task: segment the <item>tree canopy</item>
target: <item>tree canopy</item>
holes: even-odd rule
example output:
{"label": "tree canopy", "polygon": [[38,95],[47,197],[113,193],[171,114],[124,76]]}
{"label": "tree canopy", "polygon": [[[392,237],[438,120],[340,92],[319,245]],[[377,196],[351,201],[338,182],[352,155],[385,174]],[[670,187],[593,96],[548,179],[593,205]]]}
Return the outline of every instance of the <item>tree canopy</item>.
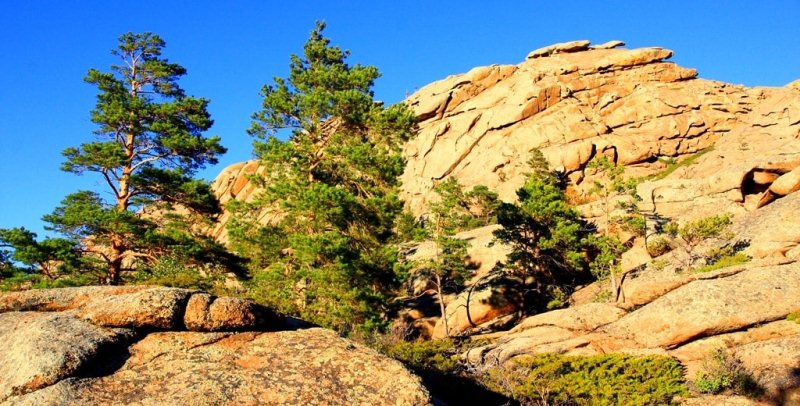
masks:
{"label": "tree canopy", "polygon": [[[91,68],[84,80],[98,88],[97,103],[91,114],[91,121],[97,125],[96,140],[65,149],[62,170],[80,175],[90,173],[98,174],[106,186],[105,192],[114,198],[107,202],[101,193],[83,190],[66,196],[54,211],[42,218],[49,224],[48,229],[62,233],[67,239],[47,239],[39,243],[23,235],[24,229],[7,230],[6,235],[19,237],[11,241],[15,259],[24,263],[42,262],[33,257],[44,255],[48,257],[55,252],[80,254],[105,269],[104,282],[111,284],[120,284],[122,271],[130,269],[138,263],[153,263],[161,255],[178,249],[187,252],[186,244],[211,247],[215,244],[189,235],[187,227],[179,225],[189,214],[216,215],[220,208],[207,183],[191,178],[197,169],[217,162],[217,157],[225,151],[218,137],[206,137],[202,134],[214,124],[207,110],[208,99],[187,96],[177,82],[187,71],[181,66],[169,61],[161,55],[166,42],[153,33],[128,33],[120,36],[118,46],[111,52],[121,62],[111,66],[107,73]],[[183,215],[166,215],[178,208]],[[84,261],[80,267],[91,268],[90,261]]]}
{"label": "tree canopy", "polygon": [[505,266],[507,270],[535,280],[537,290],[540,294],[535,298],[537,302],[546,302],[550,293],[548,289],[561,289],[562,285],[575,285],[576,281],[587,280],[587,251],[591,245],[588,238],[595,229],[583,220],[576,209],[568,205],[563,191],[559,186],[558,178],[549,170],[546,159],[540,151],[534,149],[529,161],[530,171],[524,184],[517,192],[518,203],[502,203],[497,212],[498,223],[503,227],[494,232],[496,239],[509,245],[512,250]]}
{"label": "tree canopy", "polygon": [[[287,312],[342,331],[377,321],[385,306],[385,294],[397,283],[395,271],[396,250],[391,243],[395,221],[403,206],[398,194],[399,177],[405,165],[400,152],[401,144],[411,135],[415,121],[413,114],[403,105],[387,107],[373,99],[372,87],[379,74],[377,67],[347,64],[348,52],[332,45],[323,35],[324,23],[317,23],[303,49],[303,55],[291,55],[289,78],[276,78],[262,89],[262,108],[254,114],[250,134],[255,137],[254,148],[264,174],[258,180],[264,188],[254,203],[237,202],[231,207],[239,216],[230,226],[234,246],[241,254],[253,257],[254,286],[259,297]],[[274,221],[265,226],[257,219],[264,210],[274,213]]]}

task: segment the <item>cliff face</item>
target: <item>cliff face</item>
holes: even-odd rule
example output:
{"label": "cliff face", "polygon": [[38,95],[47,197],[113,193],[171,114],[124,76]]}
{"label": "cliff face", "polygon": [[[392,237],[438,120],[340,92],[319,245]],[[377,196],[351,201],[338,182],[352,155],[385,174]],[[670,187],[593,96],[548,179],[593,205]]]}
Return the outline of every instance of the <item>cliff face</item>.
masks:
{"label": "cliff face", "polygon": [[[424,214],[429,201],[436,198],[433,188],[442,180],[452,176],[467,188],[484,184],[510,202],[524,179],[531,148],[542,150],[551,165],[570,178],[570,195],[586,217],[600,222],[600,207],[585,192],[601,174],[587,167],[590,160],[603,155],[626,168],[626,176],[641,179],[637,191],[644,199],[639,208],[653,215],[681,221],[727,212],[734,222],[729,228],[753,261],[700,274],[680,268],[676,252],[659,257],[658,266],[638,239],[623,257],[623,271],[634,271],[623,281],[618,302],[594,303],[605,286],[601,281],[572,294],[569,308],[536,315],[518,322],[512,330],[485,335],[494,342],[465,354],[477,369],[507,362],[521,355],[552,352],[582,355],[614,352],[663,354],[678,357],[693,378],[712,349],[726,346],[764,386],[773,401],[800,400],[800,351],[797,347],[800,325],[785,319],[790,312],[800,310],[800,267],[800,219],[800,98],[798,81],[783,87],[747,87],[699,78],[696,71],[667,62],[673,52],[662,48],[621,49],[619,41],[592,47],[584,40],[537,49],[521,64],[484,66],[425,86],[406,100],[420,119],[418,136],[405,145],[406,169],[402,177],[404,200],[416,215]],[[484,331],[466,322],[466,307],[481,326],[509,326],[516,306],[499,307],[479,298],[496,294],[489,288],[475,291],[477,299],[466,303],[462,294],[444,299],[452,333]],[[471,242],[470,259],[479,266],[474,281],[505,257],[507,248],[491,244],[493,225],[462,234]],[[214,183],[222,200],[251,198],[256,191],[241,175],[259,171],[255,162],[228,167]],[[429,336],[444,336],[439,315],[410,310],[405,321]],[[415,254],[424,256],[429,247],[422,243]],[[224,219],[215,232],[224,240]]]}
{"label": "cliff face", "polygon": [[646,176],[664,171],[666,158],[682,159],[713,146],[714,151],[699,158],[694,167],[674,173],[660,182],[646,182],[640,189],[648,202],[666,215],[683,214],[689,201],[692,206],[732,207],[732,203],[743,205],[749,194],[761,193],[774,179],[800,165],[800,141],[797,137],[800,117],[800,93],[793,88],[750,88],[697,78],[697,72],[665,61],[673,52],[659,48],[633,49],[592,49],[584,42],[557,45],[534,51],[522,64],[482,67],[430,84],[407,99],[420,118],[420,135],[406,146],[407,167],[403,177],[405,199],[415,213],[422,213],[437,181],[453,176],[468,188],[479,183],[499,192],[502,199],[513,200],[515,190],[522,184],[530,149],[540,148],[554,168],[566,172],[580,193],[587,183],[586,163],[600,154],[626,166],[628,176]]}
{"label": "cliff face", "polygon": [[[595,156],[604,155],[626,167],[626,176],[639,177],[664,173],[669,160],[681,161],[691,157],[694,161],[659,180],[642,182],[639,193],[645,198],[644,207],[669,217],[700,216],[723,209],[732,213],[743,213],[766,204],[796,188],[799,173],[788,174],[800,165],[800,91],[794,83],[782,88],[751,88],[698,78],[696,71],[666,61],[674,53],[662,48],[623,49],[614,41],[593,48],[586,40],[549,46],[532,52],[522,64],[481,67],[426,85],[406,100],[420,119],[420,133],[404,147],[407,166],[402,178],[404,199],[415,214],[422,214],[434,194],[432,190],[439,181],[452,176],[467,188],[480,184],[498,192],[503,200],[514,200],[516,189],[522,184],[531,148],[541,149],[553,167],[568,174],[578,199],[592,183],[593,173],[585,167]],[[231,199],[250,199],[256,189],[245,177],[259,170],[256,162],[245,162],[224,169],[213,184],[223,203]],[[226,214],[213,233],[224,242]],[[589,218],[597,214],[591,204],[582,208]]]}

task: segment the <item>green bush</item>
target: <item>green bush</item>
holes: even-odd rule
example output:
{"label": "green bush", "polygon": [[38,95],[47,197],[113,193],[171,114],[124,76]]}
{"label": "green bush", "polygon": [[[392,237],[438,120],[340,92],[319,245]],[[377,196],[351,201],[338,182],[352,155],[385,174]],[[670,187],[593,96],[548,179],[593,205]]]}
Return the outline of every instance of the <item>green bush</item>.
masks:
{"label": "green bush", "polygon": [[658,257],[667,253],[672,249],[671,245],[668,239],[661,237],[656,237],[650,239],[647,244],[647,250],[649,255],[653,258]]}
{"label": "green bush", "polygon": [[621,229],[625,231],[633,234],[637,236],[641,237],[645,236],[646,232],[646,226],[647,226],[645,218],[641,216],[631,215],[627,215],[612,219],[613,222],[620,225]]}
{"label": "green bush", "polygon": [[694,384],[698,391],[702,393],[713,394],[718,394],[727,391],[737,395],[742,395],[753,397],[760,395],[763,391],[755,380],[736,357],[731,354],[724,348],[719,348],[715,350],[705,359],[702,370],[698,375]]}
{"label": "green bush", "polygon": [[16,270],[12,272],[4,272],[0,273],[0,291],[15,291],[33,289],[42,289],[68,287],[83,286],[96,284],[97,280],[95,276],[90,274],[82,274],[68,275],[53,279],[48,278],[38,273],[34,273],[24,270]]}
{"label": "green bush", "polygon": [[669,264],[669,262],[665,260],[661,259],[657,259],[652,261],[649,263],[649,268],[654,269],[652,270],[660,271],[667,267]]}
{"label": "green bush", "polygon": [[608,289],[605,288],[601,290],[593,297],[593,302],[598,303],[607,303],[611,301],[612,299],[613,293]]}
{"label": "green bush", "polygon": [[730,266],[742,264],[750,261],[751,258],[743,253],[742,252],[727,255],[714,259],[709,263],[694,270],[694,272],[699,273],[708,272],[728,267]]}
{"label": "green bush", "polygon": [[139,284],[155,285],[191,289],[198,289],[208,291],[215,291],[219,286],[224,278],[221,270],[217,269],[217,271],[207,266],[202,273],[200,266],[191,264],[189,260],[174,256],[168,255],[159,259],[149,267],[137,270],[132,276],[132,282]]}
{"label": "green bush", "polygon": [[787,317],[787,320],[796,322],[796,323],[800,324],[800,310],[790,313]]}
{"label": "green bush", "polygon": [[673,358],[661,356],[635,356],[615,354],[583,357],[552,354],[522,357],[503,366],[492,369],[483,378],[488,388],[505,394],[523,404],[564,404],[587,405],[659,405],[672,403],[675,397],[685,395],[687,391],[680,363]]}
{"label": "green bush", "polygon": [[452,339],[442,339],[440,340],[419,340],[410,342],[406,341],[400,341],[390,344],[384,344],[380,346],[383,353],[402,362],[416,370],[421,371],[432,371],[444,373],[453,373],[459,364],[457,356],[456,345]]}

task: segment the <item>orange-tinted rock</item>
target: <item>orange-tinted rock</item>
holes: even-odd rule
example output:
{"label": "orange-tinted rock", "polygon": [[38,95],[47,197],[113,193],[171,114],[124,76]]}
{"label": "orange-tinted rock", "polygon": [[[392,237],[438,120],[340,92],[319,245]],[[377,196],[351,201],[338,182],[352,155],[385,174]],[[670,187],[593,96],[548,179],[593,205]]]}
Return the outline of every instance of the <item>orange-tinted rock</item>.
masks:
{"label": "orange-tinted rock", "polygon": [[271,311],[249,300],[244,299],[223,297],[218,298],[207,294],[196,293],[192,295],[187,304],[184,319],[184,323],[187,329],[194,331],[218,331],[266,329],[274,328],[279,325],[279,318]]}
{"label": "orange-tinted rock", "polygon": [[527,56],[527,59],[531,59],[549,56],[558,53],[566,53],[583,51],[589,49],[590,41],[586,40],[579,40],[577,41],[573,41],[555,44],[540,48],[530,52]]}
{"label": "orange-tinted rock", "polygon": [[457,295],[455,299],[447,303],[445,310],[447,317],[447,330],[445,330],[445,321],[441,317],[436,324],[432,337],[436,339],[457,335],[474,327],[492,320],[515,312],[522,303],[522,282],[514,278],[498,276],[491,276],[482,281],[471,290],[469,288]]}
{"label": "orange-tinted rock", "polygon": [[631,339],[648,348],[658,347],[667,348],[674,347],[698,338],[735,331],[751,326],[785,317],[797,307],[797,299],[800,295],[800,263],[780,266],[755,267],[725,278],[696,281],[674,290],[601,329],[609,335]]}
{"label": "orange-tinted rock", "polygon": [[155,405],[214,404],[252,404],[275,405],[301,404],[362,405],[424,405],[432,403],[430,397],[418,378],[409,373],[399,362],[385,358],[372,350],[352,343],[327,330],[309,329],[298,331],[226,334],[218,333],[167,332],[150,334],[130,348],[131,355],[121,368],[105,376],[80,380],[66,380],[54,385],[11,400],[13,404],[124,404],[131,403]]}
{"label": "orange-tinted rock", "polygon": [[[134,404],[158,405],[209,404],[358,404],[425,405],[432,401],[419,379],[397,362],[340,337],[333,332],[317,328],[292,331],[264,332],[270,330],[298,328],[300,323],[275,317],[272,313],[248,300],[221,297],[180,289],[152,287],[85,287],[0,294],[0,374],[0,403],[13,405]],[[239,333],[187,332],[186,328],[204,330],[252,330]]]}

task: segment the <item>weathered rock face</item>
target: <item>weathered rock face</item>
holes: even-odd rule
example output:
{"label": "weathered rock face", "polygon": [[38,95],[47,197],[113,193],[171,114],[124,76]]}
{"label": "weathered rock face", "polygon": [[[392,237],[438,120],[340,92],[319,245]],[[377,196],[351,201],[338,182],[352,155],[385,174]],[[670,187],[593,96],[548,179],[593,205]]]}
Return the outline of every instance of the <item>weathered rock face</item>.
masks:
{"label": "weathered rock face", "polygon": [[[429,201],[436,198],[433,188],[441,180],[452,176],[467,188],[482,184],[495,191],[506,201],[514,201],[516,189],[522,184],[531,148],[540,148],[553,167],[564,171],[571,179],[579,200],[597,175],[585,168],[590,160],[602,154],[627,167],[627,176],[640,177],[665,172],[667,160],[692,161],[660,179],[643,182],[639,187],[643,209],[676,219],[698,217],[725,211],[739,215],[797,191],[800,156],[800,95],[795,84],[780,88],[750,88],[697,78],[697,72],[666,61],[673,52],[662,48],[622,49],[620,40],[592,46],[586,41],[574,41],[541,48],[520,64],[483,66],[427,85],[406,100],[419,118],[420,133],[405,146],[406,169],[402,177],[403,198],[415,214],[423,213]],[[231,199],[250,200],[258,189],[246,179],[260,170],[255,161],[231,165],[218,176],[213,186],[223,203]],[[212,232],[221,242],[227,240],[224,224],[230,219],[225,213]],[[598,206],[589,204],[581,208],[587,217],[599,216]]]}
{"label": "weathered rock face", "polygon": [[[687,157],[713,146],[714,151],[705,154],[694,164],[655,182],[645,182],[640,191],[647,207],[667,216],[686,214],[696,208],[709,212],[721,208],[743,211],[746,196],[755,195],[756,202],[775,179],[784,177],[772,193],[789,192],[798,185],[794,175],[783,175],[800,165],[800,141],[797,136],[800,126],[800,93],[790,88],[749,88],[696,78],[696,72],[665,61],[673,52],[661,48],[615,49],[615,42],[591,49],[585,40],[549,46],[531,53],[528,60],[518,65],[485,66],[427,85],[407,100],[421,120],[419,136],[407,144],[405,151],[408,162],[403,178],[404,197],[414,212],[421,213],[438,181],[453,176],[468,188],[481,183],[498,192],[504,200],[514,200],[514,191],[522,184],[530,149],[541,149],[553,167],[567,172],[575,183],[593,175],[584,169],[588,161],[601,153],[628,167],[628,176],[643,176],[663,171],[666,165],[659,159]],[[588,216],[593,216],[592,207],[585,207]]]}
{"label": "weathered rock face", "polygon": [[564,353],[575,355],[588,355],[619,352],[634,354],[660,354],[677,357],[687,368],[687,377],[693,379],[708,356],[717,348],[728,348],[765,388],[771,400],[780,401],[800,388],[796,373],[800,368],[800,347],[796,344],[800,336],[800,324],[786,320],[787,314],[800,308],[800,264],[790,260],[779,262],[758,261],[723,269],[718,272],[681,280],[659,294],[657,298],[626,311],[617,305],[608,303],[590,303],[528,317],[508,332],[494,334],[495,343],[470,350],[465,357],[479,367],[496,365],[525,354]]}
{"label": "weathered rock face", "polygon": [[[414,214],[424,213],[429,202],[437,198],[433,190],[437,183],[452,176],[466,188],[483,184],[510,202],[525,178],[530,149],[541,149],[553,168],[563,171],[571,182],[570,195],[586,217],[598,221],[603,210],[584,193],[601,175],[586,167],[591,160],[603,155],[626,167],[626,176],[643,179],[638,186],[642,211],[679,221],[723,213],[733,215],[731,230],[739,241],[749,244],[744,252],[754,261],[701,274],[680,271],[677,266],[653,267],[642,240],[635,241],[623,264],[625,271],[643,268],[625,278],[619,303],[590,303],[604,287],[594,283],[573,297],[578,306],[530,317],[509,332],[493,334],[494,344],[471,350],[466,357],[478,365],[505,362],[520,355],[547,352],[586,354],[617,352],[666,354],[680,358],[691,378],[710,351],[719,346],[729,347],[769,390],[773,400],[800,399],[794,378],[798,369],[797,325],[783,320],[789,311],[800,310],[800,268],[800,219],[800,80],[781,88],[753,88],[700,79],[695,71],[666,61],[673,52],[662,48],[622,49],[620,40],[594,46],[587,41],[573,41],[537,49],[519,64],[479,67],[425,86],[406,101],[419,117],[420,133],[403,148],[407,164],[403,177],[403,197]],[[258,172],[257,164],[248,163],[226,169],[214,184],[223,199],[249,199],[254,191],[241,174]],[[489,245],[491,227],[473,231],[470,255],[479,262],[476,279],[505,258],[507,247]],[[463,316],[466,302],[455,294],[444,301],[452,311],[456,334],[472,328]],[[424,324],[427,335],[441,335],[442,327],[435,315],[418,313],[414,323]],[[487,318],[504,315],[514,309],[500,306],[479,310]],[[766,364],[769,354],[782,358],[772,367]],[[224,241],[224,218],[215,235]],[[431,247],[421,244],[417,252],[422,258]]]}
{"label": "weathered rock face", "polygon": [[136,404],[153,405],[210,404],[365,404],[417,405],[430,403],[429,395],[418,379],[398,363],[322,329],[288,330],[293,323],[250,301],[232,298],[220,298],[188,290],[151,287],[87,287],[11,293],[0,296],[0,338],[5,344],[0,351],[0,403],[12,405]]}
{"label": "weathered rock face", "polygon": [[515,278],[498,275],[490,275],[486,279],[468,287],[447,304],[445,310],[447,325],[445,331],[445,318],[440,318],[435,325],[432,338],[438,339],[461,334],[470,329],[503,316],[509,315],[519,309],[523,302],[522,295],[523,286],[521,281]]}

